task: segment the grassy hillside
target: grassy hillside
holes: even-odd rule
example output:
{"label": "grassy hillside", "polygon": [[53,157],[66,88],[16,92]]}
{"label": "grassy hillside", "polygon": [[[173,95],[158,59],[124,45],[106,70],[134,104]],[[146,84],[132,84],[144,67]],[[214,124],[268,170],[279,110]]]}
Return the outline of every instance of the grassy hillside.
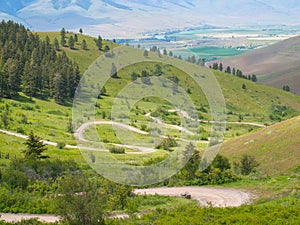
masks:
{"label": "grassy hillside", "polygon": [[[284,120],[300,114],[300,97],[286,92],[269,87],[261,85],[216,71],[213,72],[219,82],[224,95],[227,107],[227,121],[257,122],[263,124],[272,124],[280,120]],[[70,144],[75,144],[73,137],[67,130],[69,121],[71,118],[71,105],[60,106],[56,104],[51,100],[30,99],[21,94],[19,98],[15,100],[3,99],[0,102],[1,112],[8,111],[8,123],[5,127],[2,121],[0,124],[0,128],[27,134],[32,130],[36,131],[43,139]],[[142,70],[147,70],[151,75],[155,70],[155,63],[141,63],[123,69],[118,73],[119,79],[111,79],[106,85],[107,94],[98,100],[99,107],[96,108],[96,118],[101,119],[108,119],[114,99],[118,92],[129,83],[131,82],[131,74],[134,72],[141,74]],[[204,119],[209,119],[210,116],[208,103],[203,93],[188,76],[178,69],[165,64],[162,68],[162,77],[170,78],[172,76],[178,77],[180,86],[186,89],[190,89],[190,95],[199,111],[199,115]],[[78,44],[84,39],[87,40],[88,50],[82,50],[79,44],[76,45],[76,49],[72,50],[67,47],[60,47],[73,59],[78,63],[82,72],[86,70],[93,61],[102,54],[97,48],[92,37],[82,35],[78,35],[79,39]],[[154,98],[140,100],[132,110],[131,119],[138,128],[150,120],[144,115],[150,111],[154,112],[161,107],[163,110],[173,109],[171,105],[165,101]],[[243,125],[227,125],[226,139],[230,139],[257,129],[255,126]],[[180,120],[178,115],[174,113],[162,118],[166,123],[178,124]],[[59,40],[59,33],[39,33],[42,40],[48,35],[52,42],[55,37]],[[210,127],[207,123],[200,126],[207,132],[202,135],[207,136],[209,133]],[[116,44],[104,41],[104,45],[116,47]],[[243,84],[246,84],[246,89],[242,89]],[[22,121],[24,117],[28,121]],[[204,138],[200,134],[200,138]],[[67,34],[68,37],[72,34]]]}
{"label": "grassy hillside", "polygon": [[299,74],[300,68],[300,35],[280,42],[264,48],[258,49],[248,53],[238,56],[221,60],[224,65],[239,68],[246,74],[254,74],[258,75],[259,81],[264,84],[274,87],[282,89],[283,85],[288,85],[291,87],[291,91],[295,93],[300,94],[300,78]]}
{"label": "grassy hillside", "polygon": [[243,154],[247,154],[255,156],[255,157],[260,164],[259,169],[263,175],[273,176],[276,175],[283,175],[288,174],[297,167],[299,172],[300,160],[300,117],[296,117],[263,129],[257,132],[233,139],[224,143],[221,149],[221,153],[233,160],[239,160]]}
{"label": "grassy hillside", "polygon": [[[98,58],[103,52],[100,52],[97,47],[94,41],[94,37],[78,34],[78,41],[75,45],[75,49],[71,50],[66,44],[66,47],[61,47],[60,45],[61,50],[65,51],[68,57],[72,58],[74,60],[79,64],[81,72],[84,73],[94,60]],[[47,35],[49,37],[52,44],[53,44],[54,38],[57,38],[60,43],[60,33],[56,32],[39,32],[37,33],[43,41]],[[104,40],[103,41],[103,50],[106,45],[108,45],[110,49],[115,47],[118,45],[117,44]],[[83,40],[85,40],[87,44],[87,50],[83,50],[81,47],[81,44]],[[70,36],[74,36],[74,33],[67,33],[66,36],[66,42],[68,45],[68,39]]]}

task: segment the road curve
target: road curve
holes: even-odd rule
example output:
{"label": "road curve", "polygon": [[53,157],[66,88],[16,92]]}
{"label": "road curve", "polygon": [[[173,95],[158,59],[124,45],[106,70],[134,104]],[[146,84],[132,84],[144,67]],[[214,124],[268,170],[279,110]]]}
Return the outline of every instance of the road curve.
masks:
{"label": "road curve", "polygon": [[182,196],[182,194],[187,193],[191,195],[191,198],[197,200],[201,206],[209,206],[210,204],[214,207],[238,207],[244,204],[250,203],[251,199],[251,194],[236,189],[218,188],[196,187],[160,187],[158,188],[142,189],[138,189],[134,190],[134,193],[140,195],[154,195],[156,194],[164,196]]}
{"label": "road curve", "polygon": [[60,217],[54,215],[42,214],[22,214],[4,213],[0,213],[0,221],[2,220],[9,223],[18,222],[19,222],[23,220],[27,220],[36,218],[37,219],[41,222],[50,223],[54,223],[60,221]]}

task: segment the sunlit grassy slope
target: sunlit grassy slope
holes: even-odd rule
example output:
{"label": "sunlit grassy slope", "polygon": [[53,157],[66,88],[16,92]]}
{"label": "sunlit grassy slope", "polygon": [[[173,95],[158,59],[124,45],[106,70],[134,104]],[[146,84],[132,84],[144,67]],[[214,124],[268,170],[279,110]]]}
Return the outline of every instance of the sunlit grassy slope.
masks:
{"label": "sunlit grassy slope", "polygon": [[299,171],[300,161],[300,117],[296,117],[263,129],[257,132],[239,137],[226,142],[222,146],[221,153],[233,160],[239,161],[243,154],[247,154],[255,156],[255,157],[260,164],[259,171],[266,175],[272,176],[275,175],[283,175],[288,174],[297,167]]}

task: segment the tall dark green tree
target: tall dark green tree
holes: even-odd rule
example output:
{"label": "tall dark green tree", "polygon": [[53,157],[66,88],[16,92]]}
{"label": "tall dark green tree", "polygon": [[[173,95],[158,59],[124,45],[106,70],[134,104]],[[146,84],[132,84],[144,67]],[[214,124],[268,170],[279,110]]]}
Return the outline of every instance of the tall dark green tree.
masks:
{"label": "tall dark green tree", "polygon": [[222,71],[223,71],[223,64],[221,62],[219,65],[219,70]]}
{"label": "tall dark green tree", "polygon": [[118,78],[117,69],[114,63],[112,63],[111,72],[110,76],[113,78]]}
{"label": "tall dark green tree", "polygon": [[81,48],[84,50],[87,50],[87,44],[85,40],[86,39],[83,39],[81,44]]}
{"label": "tall dark green tree", "polygon": [[99,51],[103,50],[102,49],[103,43],[103,41],[100,35],[99,35],[97,39],[94,40]]}
{"label": "tall dark green tree", "polygon": [[228,65],[225,71],[225,73],[231,74],[231,67],[229,66]]}
{"label": "tall dark green tree", "polygon": [[57,52],[59,49],[59,42],[57,38],[55,38],[54,41],[54,47]]}
{"label": "tall dark green tree", "polygon": [[68,40],[68,45],[70,49],[74,49],[75,45],[75,41],[73,37],[74,36],[70,36],[70,38]]}
{"label": "tall dark green tree", "polygon": [[62,28],[61,32],[60,30],[61,41],[61,45],[64,46],[65,46],[66,42],[66,33],[65,28]]}

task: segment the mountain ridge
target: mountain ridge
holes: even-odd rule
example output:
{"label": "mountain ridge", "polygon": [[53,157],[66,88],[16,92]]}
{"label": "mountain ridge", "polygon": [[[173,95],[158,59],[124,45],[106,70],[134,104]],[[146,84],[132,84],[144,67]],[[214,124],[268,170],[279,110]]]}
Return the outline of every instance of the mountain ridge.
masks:
{"label": "mountain ridge", "polygon": [[[275,2],[267,0],[244,0],[242,5],[241,1],[233,0],[218,1],[214,0],[197,0],[193,1],[187,0],[153,0],[149,1],[141,0],[75,0],[18,0],[14,1],[2,0],[0,11],[5,14],[0,14],[0,19],[7,19],[8,15],[20,18],[34,30],[44,31],[49,30],[49,26],[53,30],[58,30],[63,26],[69,29],[77,29],[80,27],[85,27],[86,32],[92,35],[96,35],[100,33],[106,36],[120,35],[129,36],[157,30],[180,29],[190,27],[196,27],[200,25],[207,24],[229,26],[284,23],[285,24],[297,24],[300,19],[298,12],[300,8],[300,3],[292,0]],[[58,20],[57,17],[66,19]]]}

